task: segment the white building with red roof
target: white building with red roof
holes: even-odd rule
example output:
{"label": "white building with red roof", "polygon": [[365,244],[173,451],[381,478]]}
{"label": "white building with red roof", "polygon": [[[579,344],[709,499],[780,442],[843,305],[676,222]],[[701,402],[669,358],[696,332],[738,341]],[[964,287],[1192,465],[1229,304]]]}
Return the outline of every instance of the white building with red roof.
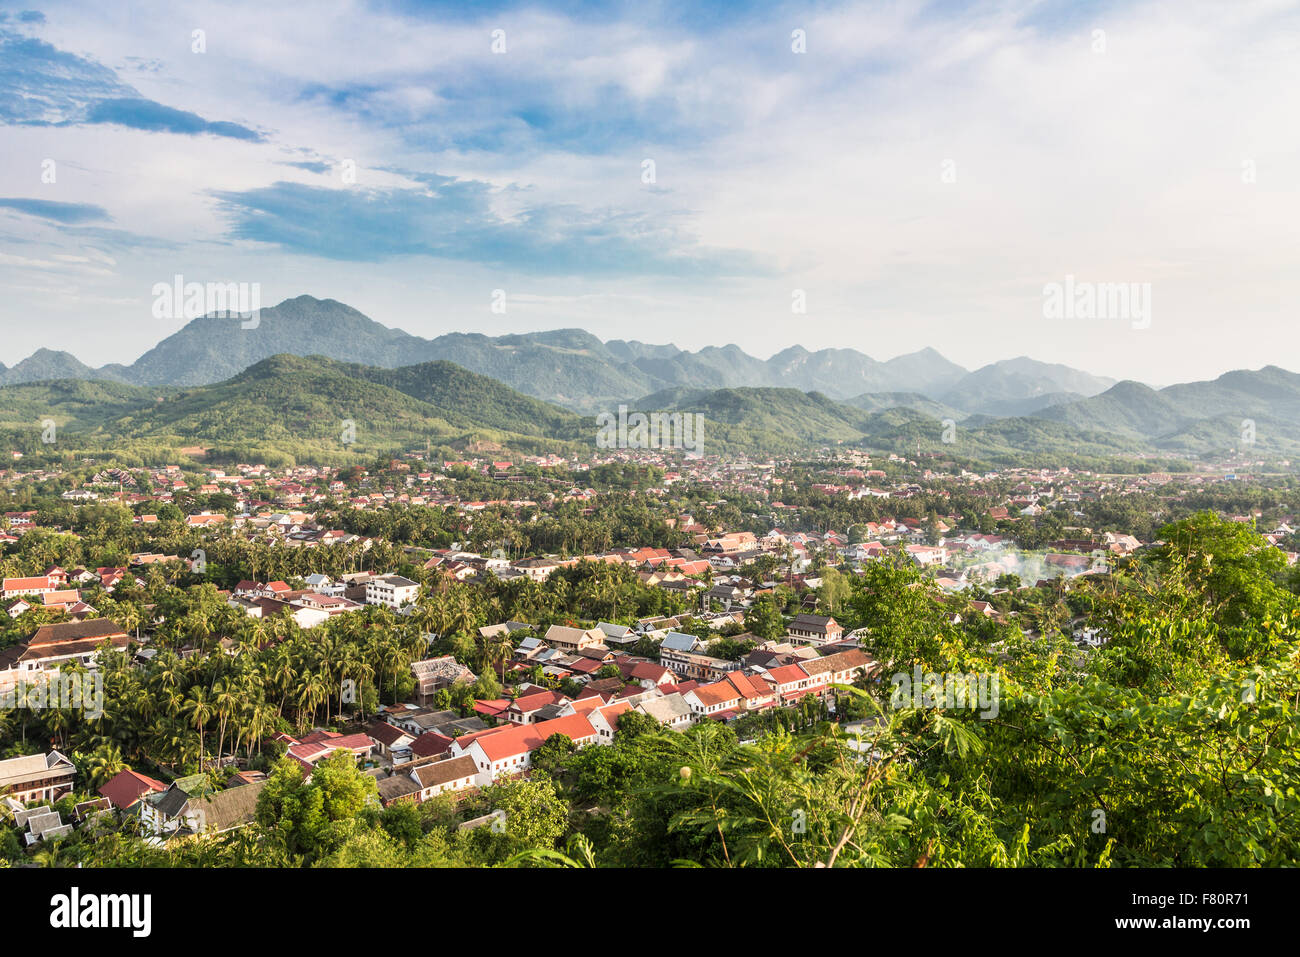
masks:
{"label": "white building with red roof", "polygon": [[578,747],[601,742],[600,733],[586,714],[573,714],[537,723],[508,726],[457,738],[450,750],[453,756],[467,754],[472,758],[477,769],[475,783],[482,787],[491,784],[498,776],[511,776],[528,770],[531,766],[531,755],[553,734],[566,734]]}

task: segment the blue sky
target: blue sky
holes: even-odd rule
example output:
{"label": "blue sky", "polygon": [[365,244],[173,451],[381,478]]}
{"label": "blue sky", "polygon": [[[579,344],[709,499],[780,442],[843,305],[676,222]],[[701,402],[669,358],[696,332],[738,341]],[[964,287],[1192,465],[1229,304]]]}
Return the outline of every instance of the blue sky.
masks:
{"label": "blue sky", "polygon": [[[87,363],[128,362],[184,323],[153,318],[151,287],[180,273],[188,280],[260,282],[264,305],[304,293],[346,301],[383,323],[427,337],[458,330],[495,334],[577,326],[602,336],[699,347],[733,342],[762,357],[792,345],[857,348],[880,359],[930,346],[969,368],[1018,354],[1159,384],[1274,363],[1300,370],[1300,335],[1294,323],[1300,134],[1294,122],[1300,17],[1292,0],[1064,3],[1031,0],[764,4],[321,2],[308,12],[267,10],[264,3],[0,5],[0,303],[6,330],[0,361],[12,365],[39,347],[66,348]],[[1070,275],[1081,281],[1151,283],[1151,325],[1043,318],[1043,287]],[[507,292],[505,315],[490,310],[495,289]],[[790,311],[796,289],[805,293],[807,314]]]}

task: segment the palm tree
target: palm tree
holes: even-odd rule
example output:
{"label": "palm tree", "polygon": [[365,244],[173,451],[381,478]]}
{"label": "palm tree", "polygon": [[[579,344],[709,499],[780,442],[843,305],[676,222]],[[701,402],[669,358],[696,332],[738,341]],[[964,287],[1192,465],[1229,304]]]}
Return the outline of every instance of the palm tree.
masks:
{"label": "palm tree", "polygon": [[87,790],[96,790],[113,777],[128,767],[121,751],[116,745],[105,744],[90,755],[82,766],[87,776]]}
{"label": "palm tree", "polygon": [[504,668],[514,654],[515,647],[512,639],[508,633],[502,632],[485,641],[485,655],[489,664],[500,664],[500,679],[504,683]]}
{"label": "palm tree", "polygon": [[191,691],[182,708],[182,712],[190,717],[199,734],[199,767],[201,772],[204,765],[204,727],[213,715],[214,711],[212,699],[208,691],[201,687],[194,687]]}
{"label": "palm tree", "polygon": [[236,694],[231,684],[217,680],[213,687],[213,698],[216,712],[219,719],[219,736],[217,753],[218,761],[224,752],[224,744],[227,722],[237,709],[241,696]]}

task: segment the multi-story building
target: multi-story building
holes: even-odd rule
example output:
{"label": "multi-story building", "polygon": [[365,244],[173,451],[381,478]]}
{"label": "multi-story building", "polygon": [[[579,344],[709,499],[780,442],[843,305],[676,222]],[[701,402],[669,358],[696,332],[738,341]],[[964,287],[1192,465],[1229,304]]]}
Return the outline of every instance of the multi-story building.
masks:
{"label": "multi-story building", "polygon": [[369,579],[365,586],[365,599],[368,604],[384,605],[395,610],[399,609],[404,605],[414,601],[418,594],[419,584],[398,575],[388,575]]}
{"label": "multi-story building", "polygon": [[0,761],[0,794],[24,804],[38,801],[53,802],[71,791],[76,769],[70,760],[58,751],[52,751],[47,754],[27,755]]}

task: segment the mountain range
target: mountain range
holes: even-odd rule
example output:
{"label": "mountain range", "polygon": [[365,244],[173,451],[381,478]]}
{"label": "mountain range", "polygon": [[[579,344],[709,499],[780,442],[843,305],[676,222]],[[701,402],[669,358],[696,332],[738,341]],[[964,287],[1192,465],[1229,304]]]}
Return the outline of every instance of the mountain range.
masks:
{"label": "mountain range", "polygon": [[381,324],[340,302],[300,296],[261,311],[257,327],[245,330],[236,318],[198,317],[154,346],[129,366],[114,364],[92,369],[68,353],[42,349],[9,369],[0,367],[0,385],[57,379],[102,380],[142,386],[195,386],[223,381],[262,360],[278,354],[315,355],[386,369],[442,359],[495,379],[523,393],[588,414],[670,388],[768,387],[819,390],[836,401],[883,393],[914,393],[960,413],[1021,414],[1040,408],[1049,397],[1087,397],[1103,392],[1114,381],[1026,358],[1006,360],[970,372],[929,348],[881,362],[853,349],[808,350],[794,345],[763,361],[732,345],[688,351],[673,346],[621,340],[604,342],[584,330],[572,329],[494,337],[460,332],[427,340]]}
{"label": "mountain range", "polygon": [[[1114,382],[1063,366],[1017,357],[968,372],[930,348],[881,363],[851,349],[787,349],[763,361],[733,346],[688,352],[674,346],[598,338],[578,329],[499,337],[455,333],[428,340],[383,326],[342,303],[302,296],[263,311],[257,329],[242,329],[237,319],[195,319],[130,364],[89,368],[67,353],[42,350],[0,375],[0,429],[27,442],[34,423],[48,416],[92,446],[215,447],[219,456],[271,461],[434,445],[451,450],[590,450],[595,430],[591,414],[624,403],[637,410],[699,411],[707,420],[711,450],[791,453],[817,446],[844,444],[904,452],[926,449],[973,461],[1009,463],[1032,458],[1210,456],[1250,449],[1267,454],[1300,455],[1300,376],[1274,366],[1156,389],[1133,381]],[[356,450],[340,441],[340,424],[347,419],[357,428]]]}

